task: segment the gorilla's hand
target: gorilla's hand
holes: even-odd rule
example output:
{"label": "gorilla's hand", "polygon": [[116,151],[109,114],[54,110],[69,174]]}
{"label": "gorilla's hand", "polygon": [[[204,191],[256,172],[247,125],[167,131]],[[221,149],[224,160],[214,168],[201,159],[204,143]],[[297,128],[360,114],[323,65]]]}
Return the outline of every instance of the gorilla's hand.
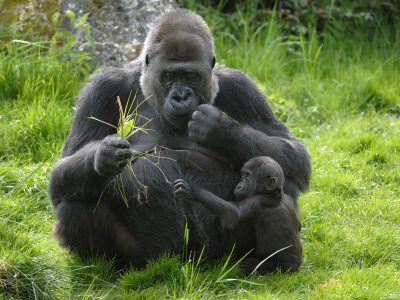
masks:
{"label": "gorilla's hand", "polygon": [[194,196],[195,192],[195,191],[191,185],[187,183],[182,179],[179,179],[174,182],[174,197],[177,198],[183,198],[188,200],[192,200]]}
{"label": "gorilla's hand", "polygon": [[228,142],[237,126],[234,120],[215,107],[207,104],[204,104],[199,106],[197,110],[193,113],[192,118],[188,125],[190,139],[200,144],[210,148],[216,148],[224,141]]}
{"label": "gorilla's hand", "polygon": [[131,157],[132,153],[130,149],[130,143],[124,139],[115,134],[105,137],[99,144],[96,150],[94,158],[94,168],[97,173],[102,176],[110,176],[115,175],[121,172],[128,162]]}

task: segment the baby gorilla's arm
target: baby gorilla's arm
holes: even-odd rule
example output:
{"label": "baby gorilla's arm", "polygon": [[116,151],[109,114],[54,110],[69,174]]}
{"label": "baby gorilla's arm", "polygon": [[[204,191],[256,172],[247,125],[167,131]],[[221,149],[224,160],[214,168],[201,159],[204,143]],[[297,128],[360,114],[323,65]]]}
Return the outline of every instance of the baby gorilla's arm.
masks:
{"label": "baby gorilla's arm", "polygon": [[199,188],[195,188],[181,179],[179,179],[174,182],[174,194],[175,198],[182,198],[193,201],[199,202],[220,218],[224,227],[233,228],[237,223],[239,221],[246,218],[252,214],[254,206],[252,203],[252,198],[242,201],[238,203],[225,201],[225,200],[204,189]]}
{"label": "baby gorilla's arm", "polygon": [[183,179],[179,179],[174,182],[174,194],[175,198],[183,198],[187,200],[196,201],[203,205],[220,218],[222,223],[224,227],[231,228],[235,226],[239,219],[239,213],[238,206],[234,203],[229,202],[222,199],[210,192],[204,189],[196,188],[182,180]]}

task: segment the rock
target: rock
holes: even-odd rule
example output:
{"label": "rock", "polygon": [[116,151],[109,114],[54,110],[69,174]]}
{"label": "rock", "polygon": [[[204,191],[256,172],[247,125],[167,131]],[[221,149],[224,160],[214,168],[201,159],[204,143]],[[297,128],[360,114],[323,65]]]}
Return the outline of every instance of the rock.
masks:
{"label": "rock", "polygon": [[139,54],[142,48],[143,43],[150,26],[159,16],[168,11],[179,8],[174,0],[62,0],[60,11],[64,14],[69,10],[74,12],[77,20],[88,12],[90,12],[86,22],[90,27],[91,33],[94,40],[94,49],[85,38],[85,32],[76,28],[69,18],[65,18],[65,28],[77,36],[77,40],[81,43],[80,49],[92,53],[97,64],[109,66],[119,66],[136,58]]}
{"label": "rock", "polygon": [[[59,6],[57,1],[43,0],[0,0],[0,23],[6,24],[3,29],[10,27],[15,29],[17,35],[21,35],[25,39],[29,40],[30,36],[23,34],[30,31],[36,33],[40,33],[41,39],[46,40],[50,39],[56,31],[56,27],[52,20],[54,14],[58,12]],[[7,32],[2,32],[2,38],[6,39],[10,36]],[[0,45],[1,49],[4,45]],[[11,24],[14,25],[7,26]]]}

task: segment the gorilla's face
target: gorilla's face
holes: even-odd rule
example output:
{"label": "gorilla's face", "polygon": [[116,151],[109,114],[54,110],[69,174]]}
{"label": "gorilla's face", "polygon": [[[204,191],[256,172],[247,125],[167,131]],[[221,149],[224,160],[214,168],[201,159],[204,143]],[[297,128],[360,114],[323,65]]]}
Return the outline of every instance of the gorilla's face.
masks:
{"label": "gorilla's face", "polygon": [[161,113],[165,119],[172,127],[182,129],[186,127],[193,113],[197,108],[201,104],[210,102],[210,94],[207,90],[211,76],[211,68],[206,70],[193,61],[188,61],[180,62],[170,61],[165,63],[156,71],[160,87],[157,91],[157,98],[161,105]]}
{"label": "gorilla's face", "polygon": [[148,50],[144,58],[144,63],[142,71],[141,84],[143,92],[146,97],[152,96],[151,100],[166,125],[174,130],[181,131],[185,131],[193,113],[199,105],[212,103],[218,91],[218,84],[217,79],[212,70],[215,64],[215,56],[213,50],[206,47],[202,40],[195,35],[191,33],[179,31],[163,36],[162,39],[153,45],[148,45]]}

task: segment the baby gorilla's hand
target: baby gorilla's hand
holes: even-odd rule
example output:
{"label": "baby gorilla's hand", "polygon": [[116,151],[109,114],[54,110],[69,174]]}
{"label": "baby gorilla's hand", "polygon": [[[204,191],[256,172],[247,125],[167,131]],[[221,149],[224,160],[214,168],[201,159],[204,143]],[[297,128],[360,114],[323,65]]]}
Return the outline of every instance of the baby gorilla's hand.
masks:
{"label": "baby gorilla's hand", "polygon": [[177,198],[183,198],[188,200],[192,200],[195,192],[191,185],[187,183],[182,179],[179,179],[174,182],[174,197]]}

